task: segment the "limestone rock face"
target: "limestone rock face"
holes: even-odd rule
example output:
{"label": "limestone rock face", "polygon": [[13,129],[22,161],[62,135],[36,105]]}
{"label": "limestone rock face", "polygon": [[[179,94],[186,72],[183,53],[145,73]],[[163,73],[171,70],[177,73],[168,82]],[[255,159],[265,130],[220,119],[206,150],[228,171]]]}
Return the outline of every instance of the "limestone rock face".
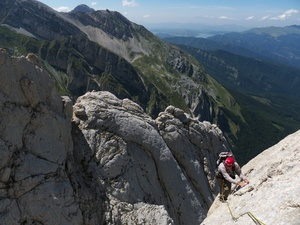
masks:
{"label": "limestone rock face", "polygon": [[69,119],[72,115],[65,115],[67,111],[48,74],[30,61],[33,57],[10,58],[2,48],[0,54],[0,103],[1,107],[0,115],[0,206],[1,224],[80,224],[81,212],[75,200],[73,190],[65,169],[66,156],[72,149],[71,127]]}
{"label": "limestone rock face", "polygon": [[[205,217],[209,207],[212,203],[216,190],[214,184],[214,168],[218,151],[226,149],[227,143],[220,130],[209,123],[202,123],[189,117],[181,110],[171,106],[161,113],[155,121],[144,113],[141,107],[127,99],[121,100],[108,92],[90,92],[78,98],[74,108],[73,122],[78,129],[73,130],[74,149],[75,154],[74,161],[78,171],[88,171],[90,177],[84,177],[89,186],[94,186],[93,199],[102,198],[106,207],[104,215],[110,219],[111,224],[141,224],[137,221],[143,221],[147,224],[199,224]],[[165,215],[161,217],[156,215]]]}
{"label": "limestone rock face", "polygon": [[231,209],[234,217],[239,217],[234,224],[245,225],[250,225],[255,224],[247,212],[249,212],[257,219],[265,224],[288,225],[300,225],[300,175],[300,131],[290,135],[277,144],[263,152],[245,165],[242,169],[250,181],[249,185],[237,191],[229,197],[228,204],[219,202],[217,199],[210,209],[208,216],[201,225],[222,224],[227,225],[234,223],[229,208]]}
{"label": "limestone rock face", "polygon": [[214,182],[214,169],[217,152],[227,149],[227,143],[221,132],[216,126],[190,118],[181,110],[170,106],[155,120],[148,116],[139,105],[127,99],[121,100],[109,92],[90,92],[79,98],[74,106],[68,97],[61,98],[56,91],[55,86],[47,72],[41,67],[42,63],[35,55],[31,54],[26,57],[12,58],[1,48],[0,53],[0,104],[0,216],[1,224],[17,224],[70,225],[82,224],[86,225],[113,224],[158,224],[162,225],[179,224],[198,224],[203,221],[216,193]]}

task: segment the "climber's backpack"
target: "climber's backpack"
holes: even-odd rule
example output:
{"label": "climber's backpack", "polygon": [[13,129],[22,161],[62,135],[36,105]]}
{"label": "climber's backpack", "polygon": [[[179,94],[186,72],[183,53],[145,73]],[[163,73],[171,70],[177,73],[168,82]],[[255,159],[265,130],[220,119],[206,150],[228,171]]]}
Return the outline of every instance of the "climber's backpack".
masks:
{"label": "climber's backpack", "polygon": [[[219,157],[216,163],[216,170],[215,175],[216,173],[216,178],[223,178],[223,176],[218,170],[219,165],[223,162],[224,162],[227,157],[234,157],[232,153],[233,152],[221,152],[220,154],[219,152]],[[233,167],[233,172],[235,172],[235,167]]]}
{"label": "climber's backpack", "polygon": [[224,160],[228,157],[233,157],[233,156],[232,152],[221,152],[220,154],[219,152],[219,157],[217,161],[217,167],[224,161],[226,161]]}

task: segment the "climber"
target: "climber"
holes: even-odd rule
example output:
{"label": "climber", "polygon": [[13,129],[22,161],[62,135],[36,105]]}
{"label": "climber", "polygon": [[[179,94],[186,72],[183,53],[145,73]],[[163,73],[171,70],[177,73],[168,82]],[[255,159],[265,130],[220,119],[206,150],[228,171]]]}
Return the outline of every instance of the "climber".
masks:
{"label": "climber", "polygon": [[[216,177],[218,181],[220,189],[220,197],[219,197],[222,202],[226,201],[231,191],[231,187],[232,183],[235,184],[240,187],[244,187],[245,185],[249,183],[249,181],[243,174],[240,167],[233,157],[229,155],[224,161],[220,163],[217,169],[217,172]],[[241,181],[237,182],[235,179],[236,174],[240,177]]]}

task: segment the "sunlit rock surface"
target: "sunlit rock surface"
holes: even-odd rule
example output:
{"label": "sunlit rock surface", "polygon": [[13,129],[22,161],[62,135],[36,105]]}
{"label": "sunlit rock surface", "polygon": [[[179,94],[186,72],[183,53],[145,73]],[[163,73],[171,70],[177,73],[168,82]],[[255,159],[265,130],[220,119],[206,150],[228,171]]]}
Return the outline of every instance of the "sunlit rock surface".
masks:
{"label": "sunlit rock surface", "polygon": [[[257,219],[265,224],[288,225],[300,225],[300,175],[300,131],[290,135],[274,146],[266,150],[246,164],[242,169],[250,181],[251,184],[239,190],[229,197],[228,204],[215,201],[209,212],[208,217],[201,225],[221,224],[228,224],[250,225],[255,224],[251,218],[251,214]],[[238,218],[235,223],[229,211],[232,210],[233,216]]]}

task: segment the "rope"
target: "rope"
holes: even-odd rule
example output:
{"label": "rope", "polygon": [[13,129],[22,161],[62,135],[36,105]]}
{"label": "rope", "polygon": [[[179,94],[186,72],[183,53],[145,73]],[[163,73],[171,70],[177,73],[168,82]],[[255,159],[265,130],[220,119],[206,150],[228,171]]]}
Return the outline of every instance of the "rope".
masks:
{"label": "rope", "polygon": [[254,216],[251,212],[246,212],[242,214],[241,214],[237,217],[234,216],[231,209],[229,204],[228,201],[226,201],[228,208],[230,212],[231,216],[234,221],[236,221],[241,217],[247,214],[253,221],[256,225],[267,225],[261,221]]}
{"label": "rope", "polygon": [[[256,225],[267,225],[261,221],[257,218],[250,212],[249,211],[241,214],[237,217],[234,216],[231,209],[228,201],[226,201],[226,203],[230,212],[232,218],[235,222],[241,217],[247,214],[253,221]],[[221,197],[221,198],[224,202],[225,198],[224,200],[224,181],[222,178],[221,189],[221,193],[220,191]],[[240,188],[242,188],[238,185],[237,184],[231,192],[231,194],[235,192]]]}

